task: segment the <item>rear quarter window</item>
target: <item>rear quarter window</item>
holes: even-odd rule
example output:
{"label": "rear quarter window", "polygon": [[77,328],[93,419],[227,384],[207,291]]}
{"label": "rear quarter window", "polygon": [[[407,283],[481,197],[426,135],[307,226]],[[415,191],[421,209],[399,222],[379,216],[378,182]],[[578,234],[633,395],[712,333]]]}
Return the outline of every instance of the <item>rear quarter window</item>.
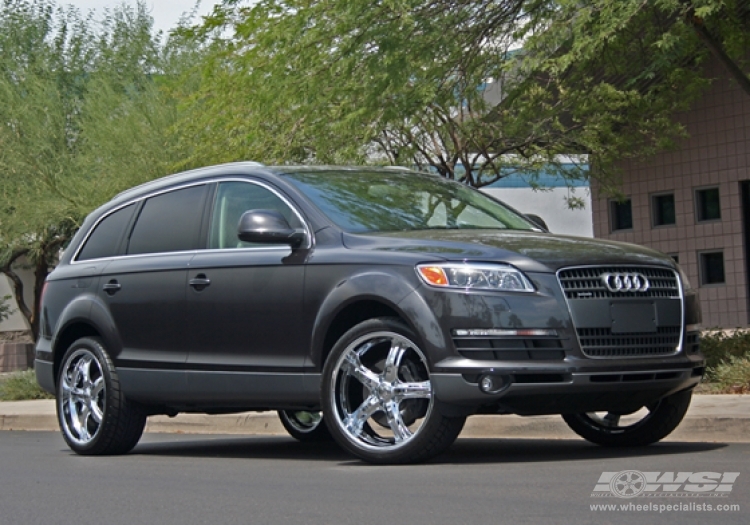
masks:
{"label": "rear quarter window", "polygon": [[110,214],[98,223],[86,241],[83,247],[78,255],[77,260],[85,260],[110,257],[115,256],[120,254],[120,249],[125,229],[130,222],[136,207],[135,204],[130,204]]}

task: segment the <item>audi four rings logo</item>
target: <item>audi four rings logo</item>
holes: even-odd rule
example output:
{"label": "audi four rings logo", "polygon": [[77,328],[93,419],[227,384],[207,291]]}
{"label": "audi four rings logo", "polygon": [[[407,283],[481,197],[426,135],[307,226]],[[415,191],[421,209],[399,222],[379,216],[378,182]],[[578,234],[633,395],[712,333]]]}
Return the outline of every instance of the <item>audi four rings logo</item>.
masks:
{"label": "audi four rings logo", "polygon": [[648,290],[649,286],[649,281],[645,276],[639,273],[605,273],[600,277],[609,291],[614,293],[621,292],[644,292]]}

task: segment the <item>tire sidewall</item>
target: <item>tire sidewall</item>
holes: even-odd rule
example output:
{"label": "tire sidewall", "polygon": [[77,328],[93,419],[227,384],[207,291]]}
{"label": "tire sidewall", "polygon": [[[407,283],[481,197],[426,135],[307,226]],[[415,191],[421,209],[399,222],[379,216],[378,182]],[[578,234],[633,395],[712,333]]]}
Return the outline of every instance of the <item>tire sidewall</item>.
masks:
{"label": "tire sidewall", "polygon": [[585,439],[594,443],[606,446],[624,447],[631,446],[643,446],[659,441],[671,433],[681,422],[690,404],[692,396],[692,390],[678,392],[662,398],[652,412],[641,420],[631,425],[614,430],[604,429],[585,414],[571,414],[562,416],[572,430]]}

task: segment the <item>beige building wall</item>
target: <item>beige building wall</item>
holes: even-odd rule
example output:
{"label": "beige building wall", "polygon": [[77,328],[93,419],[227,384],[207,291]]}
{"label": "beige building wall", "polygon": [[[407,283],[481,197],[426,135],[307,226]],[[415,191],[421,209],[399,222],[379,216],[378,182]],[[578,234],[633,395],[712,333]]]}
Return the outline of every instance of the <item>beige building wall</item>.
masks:
{"label": "beige building wall", "polygon": [[[0,297],[11,296],[11,298],[8,302],[13,311],[9,318],[0,323],[0,332],[9,332],[26,331],[30,328],[25,318],[18,309],[16,300],[13,296],[13,289],[6,275],[0,274]],[[16,270],[24,283],[24,296],[27,306],[33,304],[33,272],[24,268]]]}
{"label": "beige building wall", "polygon": [[[631,200],[632,216],[632,229],[613,231],[612,203],[605,197],[600,196],[592,183],[594,232],[596,237],[642,244],[678,257],[694,288],[699,288],[703,314],[703,326],[730,328],[749,326],[748,297],[748,274],[746,260],[741,183],[750,180],[750,96],[724,74],[718,64],[711,64],[708,68],[712,75],[718,77],[703,97],[694,104],[692,110],[675,117],[686,126],[689,138],[682,140],[676,150],[658,154],[644,161],[622,162],[623,179],[622,190]],[[724,260],[725,282],[718,284],[702,284],[700,253],[722,251]],[[696,213],[696,190],[718,187],[721,218],[700,222]],[[659,226],[654,225],[654,194],[674,194],[675,224]]]}

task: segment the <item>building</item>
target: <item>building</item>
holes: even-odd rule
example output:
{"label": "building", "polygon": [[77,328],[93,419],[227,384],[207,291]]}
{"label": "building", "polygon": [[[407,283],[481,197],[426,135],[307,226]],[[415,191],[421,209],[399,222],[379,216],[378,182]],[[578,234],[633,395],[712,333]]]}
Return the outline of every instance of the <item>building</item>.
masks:
{"label": "building", "polygon": [[750,96],[725,74],[719,64],[710,64],[707,69],[710,76],[716,79],[702,97],[694,103],[691,110],[674,117],[686,126],[689,137],[680,141],[676,150],[663,152],[643,160],[630,160],[621,162],[623,192],[627,200],[619,202],[597,193],[596,183],[592,183],[592,208],[595,237],[646,245],[673,256],[686,272],[692,285],[700,290],[704,328],[734,328],[750,326],[750,269],[748,254],[750,235]]}
{"label": "building", "polygon": [[[588,180],[567,180],[554,174],[542,172],[534,182],[539,185],[541,189],[533,189],[528,178],[522,174],[516,173],[503,178],[488,186],[482,187],[483,191],[504,202],[522,213],[537,215],[543,219],[552,233],[585,237],[593,237],[591,197]],[[568,199],[572,197],[580,199],[583,204],[582,208],[571,209],[568,204]]]}

